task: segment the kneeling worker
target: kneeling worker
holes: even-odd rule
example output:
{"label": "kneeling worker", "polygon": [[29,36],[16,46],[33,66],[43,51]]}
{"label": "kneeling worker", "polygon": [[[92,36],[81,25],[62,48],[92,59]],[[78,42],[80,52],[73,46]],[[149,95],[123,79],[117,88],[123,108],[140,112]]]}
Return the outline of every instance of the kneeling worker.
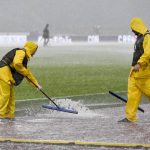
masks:
{"label": "kneeling worker", "polygon": [[[29,42],[26,42],[23,48],[16,48],[10,51],[4,56],[0,62],[0,122],[2,123],[6,123],[14,120],[15,114],[14,116],[15,110],[15,103],[14,86],[18,86],[20,84],[24,77],[34,86],[38,87],[38,89],[41,89],[41,87],[27,66],[28,62],[28,60],[30,60],[37,50],[38,46],[37,44],[31,41],[27,41]],[[33,82],[34,84],[31,83]]]}

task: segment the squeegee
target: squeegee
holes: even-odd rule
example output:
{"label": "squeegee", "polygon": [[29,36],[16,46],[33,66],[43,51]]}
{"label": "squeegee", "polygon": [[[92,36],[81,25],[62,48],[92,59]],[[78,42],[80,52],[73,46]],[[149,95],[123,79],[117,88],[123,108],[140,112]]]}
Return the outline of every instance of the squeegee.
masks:
{"label": "squeegee", "polygon": [[[78,111],[77,111],[73,109],[69,109],[58,106],[45,92],[41,89],[39,89],[40,92],[54,104],[54,105],[47,104],[43,104],[42,107],[45,108],[54,110],[59,111],[65,112],[69,113],[78,114]],[[38,88],[39,87],[28,78],[27,79],[32,83]]]}

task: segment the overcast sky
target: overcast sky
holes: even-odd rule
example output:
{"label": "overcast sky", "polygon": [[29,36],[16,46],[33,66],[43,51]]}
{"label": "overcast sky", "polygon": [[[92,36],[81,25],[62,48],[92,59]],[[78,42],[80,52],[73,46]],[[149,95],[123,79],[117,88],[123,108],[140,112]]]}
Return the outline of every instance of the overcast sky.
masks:
{"label": "overcast sky", "polygon": [[0,0],[0,32],[28,32],[37,30],[41,33],[46,23],[50,23],[50,29],[52,34],[66,33],[71,34],[85,34],[93,32],[93,27],[99,25],[102,31],[106,34],[125,33],[129,33],[130,31],[129,27],[129,23],[132,17],[137,16],[142,18],[149,27],[150,25],[150,0]]}

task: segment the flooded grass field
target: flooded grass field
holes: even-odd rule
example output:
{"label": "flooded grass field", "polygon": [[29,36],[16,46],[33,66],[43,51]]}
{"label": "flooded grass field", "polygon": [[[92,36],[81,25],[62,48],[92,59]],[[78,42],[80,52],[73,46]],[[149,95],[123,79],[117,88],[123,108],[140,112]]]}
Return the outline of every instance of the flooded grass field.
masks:
{"label": "flooded grass field", "polygon": [[[76,114],[73,114],[49,110],[41,107],[43,103],[50,103],[44,96],[42,97],[39,91],[35,90],[26,83],[24,82],[21,86],[16,88],[17,105],[16,116],[16,121],[5,124],[0,124],[0,149],[11,150],[9,149],[24,150],[28,149],[35,150],[41,149],[64,150],[101,150],[130,149],[149,149],[150,137],[150,117],[149,104],[142,103],[141,107],[145,110],[145,114],[138,112],[139,122],[133,124],[119,123],[117,122],[124,117],[124,104],[121,103],[108,94],[108,90],[119,91],[125,91],[125,92],[119,93],[126,97],[126,90],[128,72],[130,67],[130,60],[132,56],[131,45],[112,44],[108,45],[104,44],[92,46],[85,45],[79,46],[53,46],[44,48],[40,47],[38,52],[33,61],[30,62],[30,67],[37,76],[38,80],[42,83],[43,89],[51,97],[62,97],[56,103],[66,108],[74,108],[80,113]],[[5,52],[10,48],[7,48],[1,52]],[[35,99],[34,103],[28,99]]]}

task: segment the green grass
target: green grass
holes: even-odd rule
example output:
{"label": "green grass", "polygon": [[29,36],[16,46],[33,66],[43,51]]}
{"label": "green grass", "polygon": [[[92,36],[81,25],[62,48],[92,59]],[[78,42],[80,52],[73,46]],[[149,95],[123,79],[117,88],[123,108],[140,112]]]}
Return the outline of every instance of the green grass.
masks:
{"label": "green grass", "polygon": [[[32,59],[32,60],[29,64],[30,68],[42,86],[44,91],[51,97],[57,97],[75,95],[82,95],[92,93],[99,93],[108,92],[109,90],[118,91],[125,91],[127,88],[127,79],[130,67],[130,60],[132,56],[128,50],[130,48],[126,46],[121,46],[115,45],[109,46],[105,46],[93,46],[89,47],[89,46],[83,47],[85,46],[75,47],[60,47],[40,48],[39,52],[36,57]],[[21,99],[30,99],[34,98],[45,97],[41,93],[32,87],[26,82],[24,81],[20,86],[16,87],[16,99],[20,100]]]}
{"label": "green grass", "polygon": [[[114,66],[103,67],[103,66],[90,67],[90,66],[76,66],[72,67],[43,67],[39,72],[37,67],[33,68],[32,69],[34,73],[39,80],[40,84],[43,86],[43,90],[47,93],[52,97],[75,95],[93,93],[102,93],[112,89],[112,90],[119,91],[126,90],[126,89],[128,70],[127,68],[121,69],[123,67],[119,67],[115,68]],[[17,99],[22,99],[40,97],[41,94],[36,91],[32,88],[26,83],[25,83],[21,86],[17,87]]]}

